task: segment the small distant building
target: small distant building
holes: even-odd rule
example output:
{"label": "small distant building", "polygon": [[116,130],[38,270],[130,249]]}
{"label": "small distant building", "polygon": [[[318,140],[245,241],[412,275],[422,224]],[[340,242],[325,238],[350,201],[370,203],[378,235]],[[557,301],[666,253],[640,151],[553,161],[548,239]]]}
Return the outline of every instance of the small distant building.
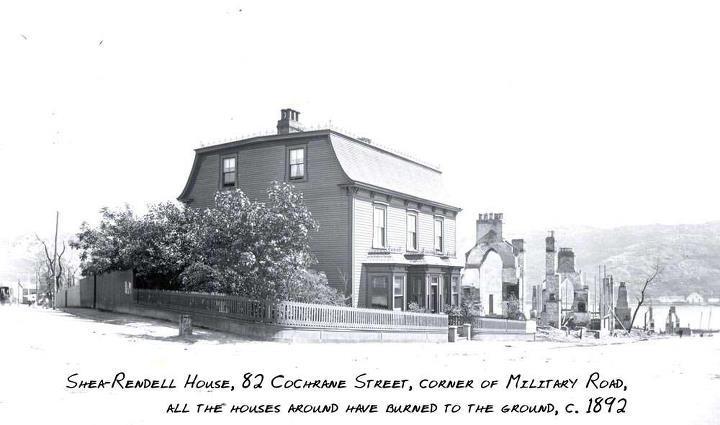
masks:
{"label": "small distant building", "polygon": [[716,297],[711,297],[707,299],[707,302],[711,304],[720,304],[720,298]]}
{"label": "small distant building", "polygon": [[656,302],[662,304],[667,304],[682,303],[686,302],[686,298],[682,296],[677,296],[673,295],[671,296],[661,296],[657,297]]}
{"label": "small distant building", "polygon": [[690,304],[702,304],[704,301],[703,297],[699,294],[697,292],[693,292],[686,297],[686,302]]}

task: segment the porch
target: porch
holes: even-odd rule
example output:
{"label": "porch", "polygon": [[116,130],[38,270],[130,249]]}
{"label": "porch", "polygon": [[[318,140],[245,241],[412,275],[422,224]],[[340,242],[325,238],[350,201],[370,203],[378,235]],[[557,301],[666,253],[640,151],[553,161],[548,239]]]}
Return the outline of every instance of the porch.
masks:
{"label": "porch", "polygon": [[405,311],[411,310],[438,314],[445,312],[445,306],[456,306],[461,304],[460,267],[417,266],[398,264],[363,264],[362,282],[365,290],[365,304],[367,308],[388,310]]}

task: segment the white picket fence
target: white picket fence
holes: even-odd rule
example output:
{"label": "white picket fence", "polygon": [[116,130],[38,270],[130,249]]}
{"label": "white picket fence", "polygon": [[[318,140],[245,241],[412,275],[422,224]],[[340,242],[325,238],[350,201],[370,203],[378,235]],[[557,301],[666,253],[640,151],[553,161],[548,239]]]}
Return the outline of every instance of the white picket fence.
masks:
{"label": "white picket fence", "polygon": [[448,316],[443,314],[432,314],[358,308],[291,302],[282,302],[274,303],[252,300],[235,296],[140,289],[136,289],[136,302],[140,305],[189,313],[195,312],[218,317],[225,317],[247,322],[261,323],[310,328],[370,330],[442,330],[448,328]]}

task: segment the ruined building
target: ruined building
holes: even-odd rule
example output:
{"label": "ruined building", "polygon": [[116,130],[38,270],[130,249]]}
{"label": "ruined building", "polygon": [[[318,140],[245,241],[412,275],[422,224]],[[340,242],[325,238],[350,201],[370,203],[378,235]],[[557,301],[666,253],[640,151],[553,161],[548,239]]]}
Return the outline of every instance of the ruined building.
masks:
{"label": "ruined building", "polygon": [[648,307],[648,309],[645,313],[644,318],[644,330],[651,333],[655,332],[655,323],[653,315],[653,307],[651,303]]}
{"label": "ruined building", "polygon": [[612,275],[602,276],[599,298],[599,317],[597,325],[592,328],[602,331],[608,331],[614,329],[614,308],[615,298],[614,281]]}
{"label": "ruined building", "polygon": [[625,282],[621,282],[618,288],[617,302],[615,308],[615,329],[629,330],[631,325],[631,312],[628,303],[628,298],[626,284]]}
{"label": "ruined building", "polygon": [[575,269],[575,255],[571,248],[562,248],[556,252],[554,232],[551,231],[545,241],[546,270],[544,284],[544,288],[537,286],[533,290],[534,298],[533,307],[542,324],[549,326],[558,327],[567,324],[574,326],[587,326],[590,321],[590,314],[588,310],[588,288],[585,284],[581,273]]}
{"label": "ruined building", "polygon": [[559,279],[556,273],[556,254],[554,232],[551,231],[549,235],[545,240],[546,244],[545,255],[546,270],[544,284],[544,289],[537,288],[540,294],[541,304],[539,318],[541,323],[548,326],[559,327],[561,323],[561,307],[560,302]]}
{"label": "ruined building", "polygon": [[672,305],[669,309],[667,318],[666,319],[666,325],[665,332],[672,335],[678,332],[680,328],[680,320],[676,312],[676,307]]}
{"label": "ruined building", "polygon": [[480,214],[476,222],[476,245],[466,253],[465,273],[463,277],[463,291],[468,294],[473,293],[477,294],[482,302],[486,315],[515,315],[515,309],[524,314],[525,288],[525,252],[523,239],[514,239],[510,242],[503,239],[503,213],[485,213]]}

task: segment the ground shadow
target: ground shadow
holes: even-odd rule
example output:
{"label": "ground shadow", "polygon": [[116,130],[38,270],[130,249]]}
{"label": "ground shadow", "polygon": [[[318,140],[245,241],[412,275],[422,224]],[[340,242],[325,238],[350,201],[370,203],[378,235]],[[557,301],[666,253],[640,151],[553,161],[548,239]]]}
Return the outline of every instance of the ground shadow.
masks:
{"label": "ground shadow", "polygon": [[177,328],[173,322],[154,319],[142,318],[124,313],[110,312],[91,309],[64,309],[63,312],[85,321],[120,326],[129,326],[138,329],[140,332],[136,334],[128,333],[119,333],[117,334],[129,339],[136,339],[160,341],[189,344],[193,344],[200,341],[218,344],[229,344],[243,342],[250,342],[254,340],[230,334],[227,334],[215,331],[195,328],[193,334],[188,336],[170,335],[154,335],[143,330],[143,328],[153,328],[174,329],[177,333]]}

